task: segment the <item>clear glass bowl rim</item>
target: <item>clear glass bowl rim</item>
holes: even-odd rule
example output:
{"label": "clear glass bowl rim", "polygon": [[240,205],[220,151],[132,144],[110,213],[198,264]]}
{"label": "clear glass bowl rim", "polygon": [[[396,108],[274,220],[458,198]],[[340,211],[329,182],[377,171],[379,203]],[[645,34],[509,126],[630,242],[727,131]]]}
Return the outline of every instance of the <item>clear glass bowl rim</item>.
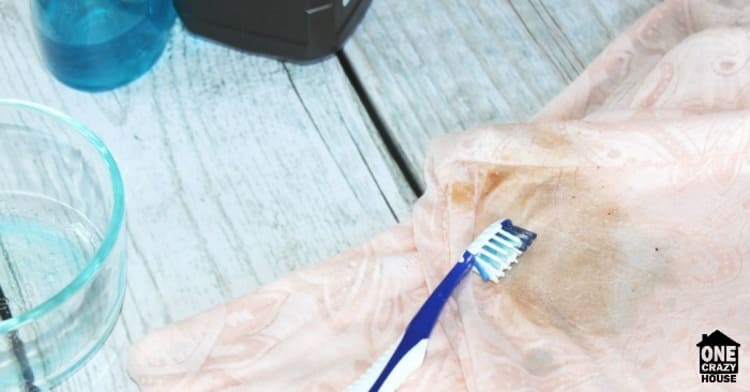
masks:
{"label": "clear glass bowl rim", "polygon": [[112,155],[101,139],[87,127],[71,117],[51,108],[38,104],[21,100],[0,98],[0,106],[35,111],[43,115],[50,116],[73,129],[86,139],[96,149],[108,168],[114,200],[112,214],[102,242],[94,255],[79,274],[61,290],[40,304],[22,313],[5,320],[0,321],[0,334],[4,334],[18,329],[24,325],[40,318],[52,311],[72,296],[95,276],[102,266],[117,242],[124,220],[124,190],[120,171]]}

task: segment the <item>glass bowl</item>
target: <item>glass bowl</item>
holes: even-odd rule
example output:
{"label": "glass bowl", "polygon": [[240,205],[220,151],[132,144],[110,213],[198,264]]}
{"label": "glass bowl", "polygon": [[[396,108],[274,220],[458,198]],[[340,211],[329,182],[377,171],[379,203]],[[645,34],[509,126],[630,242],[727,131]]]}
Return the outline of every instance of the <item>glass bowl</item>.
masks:
{"label": "glass bowl", "polygon": [[121,176],[113,157],[99,138],[84,126],[67,116],[39,105],[20,101],[0,99],[0,390],[36,391],[50,388],[80,368],[102,345],[109,335],[119,315],[125,288],[124,196]]}

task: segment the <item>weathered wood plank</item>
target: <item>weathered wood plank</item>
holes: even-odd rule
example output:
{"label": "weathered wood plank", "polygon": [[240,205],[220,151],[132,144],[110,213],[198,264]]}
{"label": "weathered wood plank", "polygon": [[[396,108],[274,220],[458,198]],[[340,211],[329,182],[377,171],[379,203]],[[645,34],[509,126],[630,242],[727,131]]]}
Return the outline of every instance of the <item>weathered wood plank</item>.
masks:
{"label": "weathered wood plank", "polygon": [[497,0],[493,1],[419,0],[409,1],[381,0],[374,2],[362,25],[345,47],[345,52],[397,146],[402,150],[410,172],[421,179],[423,162],[429,141],[437,136],[490,122],[510,122],[527,120],[580,73],[585,66],[621,31],[658,0],[607,1],[603,0],[570,1],[560,0]]}
{"label": "weathered wood plank", "polygon": [[0,96],[26,99],[56,107],[89,125],[109,146],[121,166],[126,188],[128,251],[128,290],[120,324],[100,354],[58,390],[65,391],[135,390],[124,369],[128,344],[151,330],[243,294],[296,268],[308,265],[357,244],[408,215],[413,196],[385,152],[336,58],[312,66],[297,66],[239,53],[189,36],[178,26],[160,62],[149,74],[126,87],[109,93],[89,94],[74,91],[53,80],[39,64],[26,9],[28,3],[18,0],[0,0]]}

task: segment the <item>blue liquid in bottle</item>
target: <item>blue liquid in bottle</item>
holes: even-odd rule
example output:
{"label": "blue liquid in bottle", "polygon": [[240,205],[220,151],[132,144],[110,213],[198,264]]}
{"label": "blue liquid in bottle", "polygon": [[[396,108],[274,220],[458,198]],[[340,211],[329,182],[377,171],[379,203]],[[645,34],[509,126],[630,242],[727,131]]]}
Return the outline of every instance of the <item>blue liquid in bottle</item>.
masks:
{"label": "blue liquid in bottle", "polygon": [[137,78],[150,69],[162,53],[176,16],[171,0],[32,0],[33,17],[47,67],[58,80],[74,88],[89,91],[102,91],[121,86]]}

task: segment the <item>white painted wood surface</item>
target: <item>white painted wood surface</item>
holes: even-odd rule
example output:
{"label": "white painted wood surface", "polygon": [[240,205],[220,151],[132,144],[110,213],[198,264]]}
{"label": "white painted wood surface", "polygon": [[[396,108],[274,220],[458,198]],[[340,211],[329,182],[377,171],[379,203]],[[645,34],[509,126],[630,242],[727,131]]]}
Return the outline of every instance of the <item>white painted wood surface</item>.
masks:
{"label": "white painted wood surface", "polygon": [[[121,321],[104,350],[84,369],[58,389],[62,391],[115,391],[136,389],[122,368],[128,345],[148,331],[240,295],[295,268],[313,263],[367,238],[408,215],[414,197],[383,146],[335,58],[313,66],[296,66],[240,53],[193,38],[178,26],[162,59],[149,74],[123,89],[96,95],[77,92],[60,85],[40,67],[24,0],[0,0],[0,96],[28,99],[56,107],[87,123],[110,146],[123,171],[127,193],[129,287]],[[428,142],[435,136],[485,123],[526,120],[569,83],[615,35],[657,0],[547,0],[375,0],[363,24],[344,50],[412,172],[419,178]]]}
{"label": "white painted wood surface", "polygon": [[411,172],[421,181],[423,162],[429,143],[434,137],[487,123],[525,121],[574,79],[595,56],[621,31],[655,4],[659,0],[491,0],[375,0],[365,19],[344,50],[391,136],[402,153]]}
{"label": "white painted wood surface", "polygon": [[0,0],[0,96],[30,100],[55,107],[82,121],[99,134],[112,151],[122,171],[126,189],[128,252],[128,288],[121,321],[103,350],[87,366],[58,389],[64,392],[137,390],[124,371],[125,359],[130,343],[151,330],[239,296],[296,268],[322,260],[361,242],[407,216],[414,199],[382,147],[362,107],[335,57],[317,65],[298,66],[240,53],[191,37],[178,25],[163,56],[152,71],[129,86],[109,93],[90,94],[73,91],[51,78],[40,65],[27,14],[28,2],[20,0]]}

